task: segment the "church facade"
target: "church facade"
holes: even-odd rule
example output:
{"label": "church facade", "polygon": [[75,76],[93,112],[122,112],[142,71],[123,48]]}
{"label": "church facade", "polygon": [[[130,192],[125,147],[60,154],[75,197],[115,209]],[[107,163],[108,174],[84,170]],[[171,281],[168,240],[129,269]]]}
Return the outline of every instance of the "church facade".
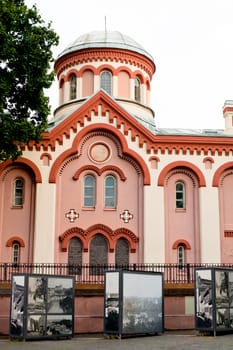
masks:
{"label": "church facade", "polygon": [[0,164],[0,263],[112,264],[163,263],[185,264],[190,263],[233,263],[233,101],[225,101],[223,109],[223,130],[160,129],[156,127],[155,113],[150,107],[151,82],[157,66],[150,54],[134,40],[118,32],[99,32],[95,31],[81,36],[65,49],[56,59],[55,66],[59,89],[59,104],[40,143],[31,142],[23,148],[22,156],[13,162],[7,161]]}

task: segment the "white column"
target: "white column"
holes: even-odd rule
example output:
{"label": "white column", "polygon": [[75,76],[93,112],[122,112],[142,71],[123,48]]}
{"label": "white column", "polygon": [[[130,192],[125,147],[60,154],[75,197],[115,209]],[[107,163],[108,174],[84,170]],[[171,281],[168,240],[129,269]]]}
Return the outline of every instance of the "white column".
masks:
{"label": "white column", "polygon": [[99,92],[100,86],[100,76],[98,75],[94,75],[94,92],[95,94],[98,90]]}
{"label": "white column", "polygon": [[210,186],[200,188],[200,236],[201,258],[201,263],[220,263],[221,256],[220,245],[220,230],[219,213],[219,209],[218,188]]}
{"label": "white column", "polygon": [[144,263],[165,263],[165,243],[164,210],[164,200],[163,187],[157,187],[154,185],[149,186],[145,186],[144,189]]}
{"label": "white column", "polygon": [[70,86],[70,82],[68,81],[67,80],[64,84],[64,102],[62,103],[65,103],[69,101]]}
{"label": "white column", "polygon": [[113,76],[113,78],[112,82],[113,82],[112,87],[113,91],[112,89],[112,94],[114,97],[118,97],[118,78],[117,76]]}
{"label": "white column", "polygon": [[55,218],[55,184],[48,183],[37,184],[36,197],[35,223],[34,246],[34,258],[33,256],[34,263],[54,263],[54,250]]}
{"label": "white column", "polygon": [[134,91],[134,79],[131,78],[130,81],[130,99],[135,100]]}
{"label": "white column", "polygon": [[83,78],[81,77],[79,78],[77,78],[77,91],[76,98],[79,99],[83,97],[82,94]]}

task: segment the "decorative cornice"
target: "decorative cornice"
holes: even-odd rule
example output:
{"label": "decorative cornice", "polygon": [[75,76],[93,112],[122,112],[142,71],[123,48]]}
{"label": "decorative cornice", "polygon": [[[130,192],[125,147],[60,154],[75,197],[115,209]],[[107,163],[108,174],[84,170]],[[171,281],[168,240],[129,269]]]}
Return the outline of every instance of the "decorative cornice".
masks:
{"label": "decorative cornice", "polygon": [[12,236],[11,239],[10,237],[6,243],[6,247],[13,247],[14,242],[15,243],[19,243],[20,247],[25,247],[25,243],[24,243],[23,239],[17,236]]}
{"label": "decorative cornice", "polygon": [[225,230],[224,233],[224,237],[231,238],[233,238],[233,231],[231,230]]}
{"label": "decorative cornice", "polygon": [[105,166],[101,168],[96,167],[98,166],[91,165],[87,165],[82,167],[77,170],[73,177],[73,180],[78,180],[81,173],[84,171],[90,170],[98,174],[98,176],[102,176],[100,175],[107,171],[112,171],[117,173],[122,181],[126,181],[127,178],[126,177],[123,172],[119,167],[115,166]]}
{"label": "decorative cornice", "polygon": [[[112,134],[117,137],[121,145],[122,150],[122,154],[129,159],[130,157],[140,168],[143,175],[144,185],[149,185],[151,180],[150,179],[150,174],[147,166],[143,158],[136,152],[128,148],[128,145],[124,137],[120,131],[113,126],[108,124],[100,123],[95,123],[97,124],[92,124],[79,131],[74,140],[71,148],[65,151],[58,157],[53,165],[50,173],[49,182],[52,183],[56,182],[56,176],[62,163],[69,157],[77,155],[77,151],[82,139],[89,133],[93,132],[97,129],[99,130],[103,130]],[[71,114],[70,119],[71,117],[75,119],[75,114]],[[58,133],[58,130],[54,131],[55,135]],[[99,94],[103,93],[101,90]],[[68,121],[64,121],[65,124]],[[72,123],[72,118],[70,122]],[[133,124],[133,119],[131,123]],[[110,97],[110,101],[112,101]],[[139,128],[139,124],[137,127]]]}
{"label": "decorative cornice", "polygon": [[218,187],[219,185],[220,177],[222,176],[223,172],[227,171],[225,170],[231,170],[232,172],[233,166],[233,162],[231,161],[232,162],[228,162],[219,167],[216,171],[213,177],[212,186],[214,187]]}
{"label": "decorative cornice", "polygon": [[176,241],[173,243],[172,249],[177,249],[180,245],[184,247],[184,249],[190,250],[191,248],[191,247],[188,241],[186,240],[181,239]]}
{"label": "decorative cornice", "polygon": [[0,163],[0,175],[5,171],[3,170],[7,169],[12,166],[17,166],[22,165],[27,166],[31,169],[34,174],[36,183],[42,183],[42,177],[39,169],[35,163],[28,159],[23,157],[19,157],[16,161],[7,160],[4,162]]}
{"label": "decorative cornice", "polygon": [[[145,147],[147,154],[152,155],[168,154],[185,155],[221,156],[233,154],[233,138],[227,137],[193,136],[169,135],[154,135],[127,112],[122,107],[103,91],[101,90],[80,107],[62,122],[49,132],[43,134],[41,142],[37,144],[35,141],[31,141],[28,146],[29,151],[33,149],[47,151],[50,149],[56,151],[56,144],[63,145],[64,138],[70,139],[71,131],[77,132],[78,125],[82,128],[86,120],[91,121],[94,115],[98,115],[100,107],[103,117],[108,116],[108,124],[104,125],[106,130],[111,124],[116,129],[121,129],[121,131],[126,137],[130,134],[132,142],[138,142],[139,148]],[[95,123],[96,130],[99,124]]]}
{"label": "decorative cornice", "polygon": [[122,227],[114,231],[109,227],[103,224],[96,224],[84,230],[78,227],[74,227],[69,229],[59,236],[59,240],[61,243],[61,250],[66,253],[69,243],[72,238],[76,237],[80,239],[83,245],[84,252],[88,252],[89,243],[93,237],[97,234],[102,234],[107,240],[109,244],[109,251],[114,253],[116,243],[119,238],[124,238],[128,241],[130,248],[131,253],[136,253],[136,245],[139,241],[139,239],[133,232],[128,229]]}
{"label": "decorative cornice", "polygon": [[193,171],[193,172],[197,177],[199,187],[205,187],[206,185],[205,177],[204,176],[200,169],[190,162],[184,161],[175,161],[177,162],[173,162],[164,167],[162,171],[160,172],[158,180],[158,186],[163,186],[165,185],[165,181],[167,176],[170,171],[174,171],[174,169],[179,168],[185,168]]}
{"label": "decorative cornice", "polygon": [[73,67],[79,64],[101,61],[106,62],[119,62],[123,64],[130,64],[143,70],[149,75],[151,80],[156,68],[154,62],[148,58],[135,52],[128,50],[124,50],[111,48],[111,49],[96,48],[94,49],[87,49],[74,52],[65,55],[59,58],[55,63],[54,68],[58,78],[67,68]]}

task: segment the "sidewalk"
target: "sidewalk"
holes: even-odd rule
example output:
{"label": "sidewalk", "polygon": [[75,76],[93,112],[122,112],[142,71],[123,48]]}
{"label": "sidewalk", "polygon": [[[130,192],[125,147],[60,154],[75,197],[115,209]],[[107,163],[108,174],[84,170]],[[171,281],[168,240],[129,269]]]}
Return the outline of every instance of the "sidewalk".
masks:
{"label": "sidewalk", "polygon": [[57,340],[25,341],[11,341],[8,339],[0,339],[0,349],[5,350],[39,350],[43,347],[47,350],[120,350],[127,350],[131,349],[140,350],[167,350],[171,349],[186,350],[217,350],[221,349],[228,350],[232,350],[233,346],[233,334],[221,335],[215,337],[209,336],[204,336],[188,333],[165,332],[165,333],[161,335],[119,339],[107,339],[100,335],[94,336],[78,336],[68,340]]}

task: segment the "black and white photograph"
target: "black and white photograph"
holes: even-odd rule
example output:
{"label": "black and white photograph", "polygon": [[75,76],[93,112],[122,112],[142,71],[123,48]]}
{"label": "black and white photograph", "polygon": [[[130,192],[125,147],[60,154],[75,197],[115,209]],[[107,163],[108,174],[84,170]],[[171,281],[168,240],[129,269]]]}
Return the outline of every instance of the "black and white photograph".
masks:
{"label": "black and white photograph", "polygon": [[209,329],[213,328],[213,291],[212,270],[196,270],[195,278],[196,278],[195,284],[196,288],[195,292],[196,296],[196,329]]}
{"label": "black and white photograph", "polygon": [[72,315],[48,315],[47,318],[47,326],[46,333],[47,331],[47,336],[72,336],[73,330],[73,324]]}
{"label": "black and white photograph", "polygon": [[27,319],[27,335],[33,337],[38,337],[45,336],[46,334],[46,316],[43,314],[39,315],[29,315]]}
{"label": "black and white photograph", "polygon": [[73,336],[74,302],[74,277],[66,277],[43,275],[24,274],[12,276],[12,282],[11,312],[10,323],[10,335],[15,338],[48,338],[54,336]]}
{"label": "black and white photograph", "polygon": [[230,309],[228,308],[218,308],[220,309],[216,309],[216,330],[226,330],[230,328]]}
{"label": "black and white photograph", "polygon": [[123,275],[123,318],[122,333],[128,334],[131,333],[158,333],[163,331],[163,308],[162,275],[141,273],[131,273],[125,272]]}
{"label": "black and white photograph", "polygon": [[48,301],[47,299],[48,314],[72,314],[73,312],[73,278],[67,278],[49,277],[48,280]]}
{"label": "black and white photograph", "polygon": [[120,301],[119,298],[119,272],[106,272],[105,277],[105,332],[119,332],[119,315],[120,311],[119,306]]}
{"label": "black and white photograph", "polygon": [[47,278],[43,276],[29,276],[28,281],[28,305],[27,309],[28,313],[32,313],[39,314],[45,313],[46,302],[47,286]]}
{"label": "black and white photograph", "polygon": [[233,271],[229,271],[229,306],[232,307],[233,307]]}
{"label": "black and white photograph", "polygon": [[25,287],[25,277],[22,275],[14,276],[13,274],[12,279],[11,301],[11,306],[10,327],[10,335],[14,337],[14,336],[19,337],[23,337],[24,333],[24,322],[25,294],[24,295]]}
{"label": "black and white photograph", "polygon": [[228,284],[228,280],[229,272],[225,270],[215,270],[215,289],[216,307],[219,308],[228,308],[229,306],[229,299]]}
{"label": "black and white photograph", "polygon": [[233,308],[231,308],[230,311],[230,329],[233,329]]}

